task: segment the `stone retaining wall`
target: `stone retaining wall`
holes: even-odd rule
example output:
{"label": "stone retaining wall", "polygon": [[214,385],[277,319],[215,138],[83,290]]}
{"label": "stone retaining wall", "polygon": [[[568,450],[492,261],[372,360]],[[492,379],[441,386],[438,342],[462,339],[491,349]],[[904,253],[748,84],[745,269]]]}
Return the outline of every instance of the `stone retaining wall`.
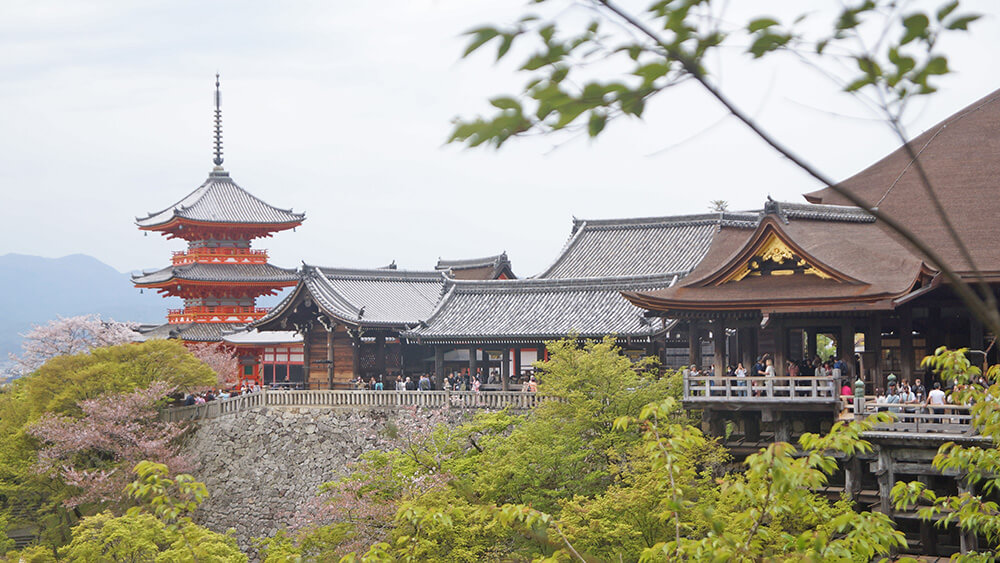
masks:
{"label": "stone retaining wall", "polygon": [[259,407],[218,418],[199,422],[185,444],[185,451],[196,461],[195,477],[206,484],[211,496],[198,511],[197,520],[215,531],[234,530],[241,547],[248,548],[252,537],[271,536],[292,518],[297,511],[316,497],[320,485],[344,475],[350,463],[357,460],[362,453],[385,446],[384,433],[387,421],[400,422],[400,417],[429,416],[411,409],[316,408],[304,407]]}

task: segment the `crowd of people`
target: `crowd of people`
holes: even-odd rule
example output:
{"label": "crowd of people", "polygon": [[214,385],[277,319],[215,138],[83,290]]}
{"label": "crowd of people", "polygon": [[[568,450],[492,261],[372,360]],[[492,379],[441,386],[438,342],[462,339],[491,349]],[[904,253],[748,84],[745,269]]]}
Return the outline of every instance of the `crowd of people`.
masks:
{"label": "crowd of people", "polygon": [[203,404],[217,400],[227,399],[245,394],[258,392],[262,389],[256,382],[245,382],[242,384],[228,389],[224,388],[210,389],[204,392],[186,394],[183,402],[184,406]]}
{"label": "crowd of people", "polygon": [[[360,376],[351,382],[353,389],[379,391],[391,390],[400,391],[434,391],[438,390],[479,392],[486,389],[486,385],[494,386],[501,384],[500,375],[497,370],[491,370],[476,377],[471,377],[468,371],[454,371],[445,376],[440,388],[431,376],[425,373],[415,376],[405,376],[401,374],[385,376],[372,376],[367,379]],[[510,389],[519,389],[525,392],[536,392],[538,384],[536,377],[528,373],[511,376]]]}

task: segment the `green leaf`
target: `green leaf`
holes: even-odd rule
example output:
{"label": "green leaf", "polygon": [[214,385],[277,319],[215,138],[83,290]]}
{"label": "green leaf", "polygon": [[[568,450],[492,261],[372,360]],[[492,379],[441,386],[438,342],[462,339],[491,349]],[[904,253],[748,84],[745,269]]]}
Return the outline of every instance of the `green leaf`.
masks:
{"label": "green leaf", "polygon": [[755,33],[769,27],[780,25],[778,21],[772,18],[765,17],[752,20],[748,25],[748,32]]}
{"label": "green leaf", "polygon": [[497,29],[488,27],[474,29],[466,34],[474,36],[461,56],[466,57],[492,39],[498,36],[500,33]]}
{"label": "green leaf", "polygon": [[929,25],[929,19],[924,13],[917,13],[904,18],[902,23],[905,29],[902,39],[900,41],[900,45],[904,45],[909,43],[916,39],[926,37]]}
{"label": "green leaf", "polygon": [[959,4],[959,0],[955,0],[943,6],[937,11],[936,16],[937,20],[941,22],[957,8]]}
{"label": "green leaf", "polygon": [[949,71],[947,60],[944,56],[935,56],[928,61],[923,72],[928,75],[940,75],[947,74]]}
{"label": "green leaf", "polygon": [[514,38],[514,34],[505,34],[502,36],[502,40],[498,48],[496,60],[500,60],[508,52],[512,45]]}
{"label": "green leaf", "polygon": [[521,104],[516,100],[510,97],[498,97],[490,100],[491,105],[502,110],[514,110],[521,111]]}
{"label": "green leaf", "polygon": [[968,15],[964,16],[960,16],[947,23],[947,29],[952,30],[962,30],[967,31],[969,24],[981,18],[981,15]]}
{"label": "green leaf", "polygon": [[[590,119],[588,125],[588,133],[591,138],[597,137],[603,130],[607,121],[607,115],[599,112],[591,112]],[[628,423],[623,421],[620,429],[625,430]]]}

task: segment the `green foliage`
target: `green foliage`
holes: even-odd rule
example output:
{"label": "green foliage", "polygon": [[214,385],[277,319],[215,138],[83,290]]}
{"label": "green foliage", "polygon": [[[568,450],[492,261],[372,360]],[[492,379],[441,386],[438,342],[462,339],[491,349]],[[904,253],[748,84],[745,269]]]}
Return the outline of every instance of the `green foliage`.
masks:
{"label": "green foliage", "polygon": [[7,563],[55,563],[57,560],[51,547],[39,545],[31,545],[19,551],[13,551],[7,552],[0,562]]}
{"label": "green foliage", "polygon": [[27,522],[11,522],[37,524],[42,530],[42,542],[53,547],[69,541],[69,529],[77,517],[62,505],[62,501],[73,494],[66,486],[50,475],[39,474],[34,470],[39,443],[27,433],[27,428],[45,414],[78,415],[80,401],[95,398],[105,393],[126,392],[145,387],[155,381],[164,381],[182,390],[212,384],[216,377],[210,369],[186,351],[182,344],[172,341],[160,340],[95,349],[87,353],[52,358],[36,371],[7,385],[0,394],[0,434],[6,438],[0,442],[0,496],[27,509]]}
{"label": "green foliage", "polygon": [[106,512],[84,518],[74,529],[72,541],[60,551],[60,561],[79,562],[145,561],[152,562],[182,562],[205,561],[234,563],[247,562],[247,557],[239,551],[234,538],[213,532],[188,521],[172,527],[150,513],[134,513],[118,517]]}
{"label": "green foliage", "polygon": [[[906,11],[896,0],[871,0],[807,8],[786,19],[764,14],[734,26],[724,19],[724,3],[707,0],[655,0],[643,12],[624,9],[612,3],[596,2],[592,19],[569,18],[557,7],[555,19],[545,19],[532,11],[508,26],[487,25],[471,30],[463,56],[468,57],[496,42],[496,60],[518,55],[518,69],[529,77],[520,94],[495,97],[490,101],[497,111],[491,116],[456,120],[450,140],[472,146],[502,146],[509,138],[530,133],[584,132],[590,137],[599,137],[610,120],[623,117],[642,118],[647,102],[659,94],[691,78],[700,82],[713,96],[718,94],[709,77],[709,55],[721,47],[740,47],[754,60],[785,52],[811,66],[824,68],[846,92],[866,94],[865,102],[874,104],[895,124],[910,98],[935,92],[937,78],[950,72],[947,57],[937,49],[942,36],[965,31],[980,16],[960,12],[958,1],[938,4],[936,9]],[[539,0],[532,4],[562,4],[554,0]],[[832,15],[832,21],[818,21]]]}

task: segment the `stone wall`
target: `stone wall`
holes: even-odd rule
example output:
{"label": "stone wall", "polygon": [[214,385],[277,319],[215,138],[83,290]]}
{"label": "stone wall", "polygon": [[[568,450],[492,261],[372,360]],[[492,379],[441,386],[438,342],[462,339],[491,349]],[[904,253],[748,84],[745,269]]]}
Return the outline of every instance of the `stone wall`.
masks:
{"label": "stone wall", "polygon": [[320,485],[344,475],[349,464],[365,452],[382,447],[387,422],[399,423],[401,417],[429,416],[412,410],[363,409],[359,408],[260,407],[198,423],[185,445],[185,450],[196,462],[195,477],[206,484],[211,496],[198,511],[197,520],[215,531],[234,530],[242,547],[248,548],[252,537],[271,536],[292,518],[297,511],[316,497]]}

